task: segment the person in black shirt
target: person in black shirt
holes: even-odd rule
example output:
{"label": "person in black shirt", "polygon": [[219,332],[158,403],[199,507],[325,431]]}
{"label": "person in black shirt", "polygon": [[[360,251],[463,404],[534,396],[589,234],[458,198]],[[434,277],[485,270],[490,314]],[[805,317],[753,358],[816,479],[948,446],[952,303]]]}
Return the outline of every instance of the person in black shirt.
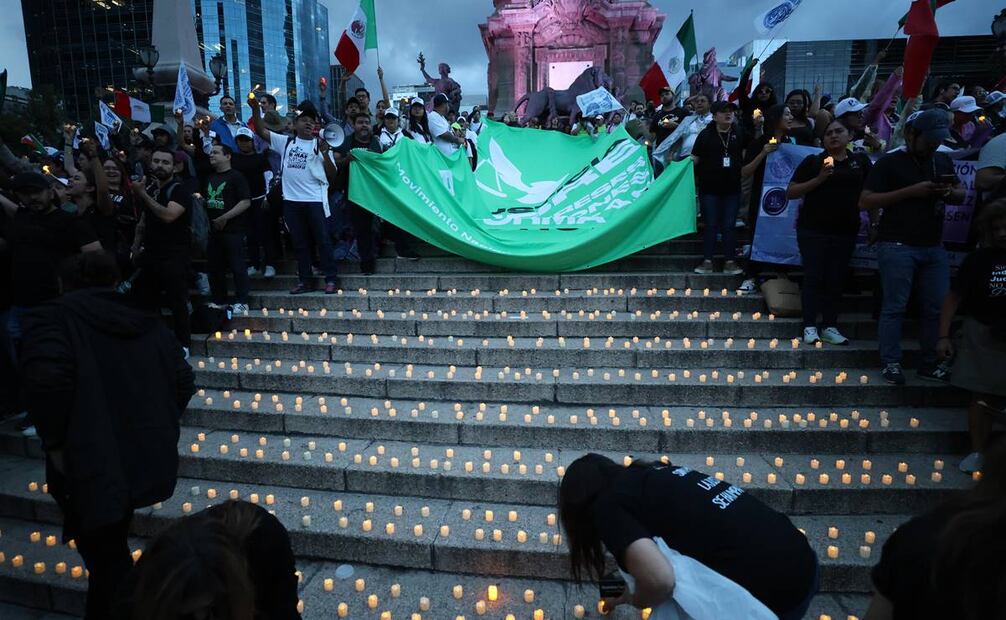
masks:
{"label": "person in black shirt", "polygon": [[174,152],[168,148],[155,148],[151,158],[151,170],[154,177],[151,184],[152,196],[145,183],[146,179],[132,185],[136,199],[143,210],[142,220],[137,232],[142,227],[140,266],[143,272],[138,284],[138,293],[149,307],[156,309],[161,308],[161,294],[166,297],[173,317],[175,334],[187,357],[191,339],[190,320],[188,305],[188,280],[191,241],[190,226],[193,201],[191,193],[187,192],[176,178]]}
{"label": "person in black shirt", "polygon": [[563,476],[559,493],[559,513],[569,549],[572,574],[578,582],[586,572],[588,578],[601,578],[605,563],[604,548],[611,552],[620,568],[636,579],[636,592],[608,602],[609,606],[628,602],[639,608],[654,607],[666,601],[673,593],[675,575],[652,538],[661,537],[668,547],[694,559],[742,587],[779,616],[780,620],[801,620],[818,588],[818,561],[805,536],[785,517],[741,489],[706,474],[670,464],[633,464],[626,468],[599,454],[588,454],[571,463]]}
{"label": "person in black shirt", "polygon": [[738,108],[732,102],[715,102],[711,108],[714,122],[707,126],[698,136],[692,150],[700,206],[704,225],[703,238],[704,261],[694,271],[700,274],[708,274],[714,271],[712,260],[718,234],[722,235],[724,262],[723,272],[728,275],[736,275],[743,272],[735,263],[736,251],[736,220],[741,198],[742,141],[734,124],[734,115]]}
{"label": "person in black shirt", "polygon": [[[354,117],[354,132],[339,148],[335,149],[337,162],[340,168],[339,184],[348,194],[349,176],[349,163],[352,158],[351,150],[360,148],[379,153],[383,151],[379,139],[373,135],[369,113],[361,112]],[[355,232],[360,259],[360,269],[363,274],[368,275],[373,273],[376,265],[377,249],[375,245],[375,216],[371,212],[347,199],[347,203]],[[385,222],[386,235],[395,242],[396,252],[400,258],[414,260],[418,258],[411,246],[411,236],[390,224]]]}
{"label": "person in black shirt", "polygon": [[976,486],[935,509],[900,526],[884,544],[880,561],[873,569],[872,576],[875,593],[863,620],[1000,620],[1006,607],[1006,589],[1003,585],[1006,574],[1001,556],[1006,548],[1006,530],[1003,526],[1003,515],[1006,511],[1006,441],[1001,439],[986,449],[982,477]]}
{"label": "person in black shirt", "polygon": [[949,136],[949,117],[944,111],[933,109],[911,115],[905,126],[906,150],[890,153],[876,163],[868,176],[860,200],[860,208],[875,213],[880,211],[878,260],[883,296],[878,328],[881,360],[884,365],[883,376],[891,384],[902,385],[906,382],[901,366],[902,355],[901,342],[903,320],[914,282],[918,282],[921,307],[920,326],[921,364],[917,372],[920,378],[945,382],[950,377],[946,366],[938,363],[936,351],[940,308],[949,286],[949,261],[942,244],[945,203],[961,203],[965,198],[952,161],[946,154],[937,152],[937,147]]}
{"label": "person in black shirt", "polygon": [[86,221],[55,206],[49,179],[38,172],[26,172],[15,176],[12,183],[20,204],[8,200],[0,195],[0,203],[9,219],[6,229],[6,241],[10,253],[11,275],[11,312],[6,326],[11,341],[16,345],[20,337],[19,316],[26,308],[36,306],[60,296],[59,269],[64,261],[77,253],[101,250],[101,245],[93,231]]}
{"label": "person in black shirt", "polygon": [[[1006,385],[1003,381],[1003,370],[1006,366],[1006,198],[985,205],[976,223],[981,246],[966,257],[949,292],[944,300],[940,317],[937,351],[944,359],[954,358],[952,384],[972,393],[969,409],[969,423],[972,451],[960,464],[961,470],[970,473],[982,469],[980,453],[986,446],[991,435],[993,420],[990,413],[1006,414]],[[959,334],[959,346],[955,356],[950,330],[953,319],[962,306],[968,315]]]}
{"label": "person in black shirt", "polygon": [[247,182],[251,199],[251,205],[247,214],[247,241],[249,253],[248,275],[253,277],[261,274],[265,278],[275,277],[275,266],[278,255],[276,236],[279,227],[278,218],[266,203],[266,194],[265,173],[272,171],[266,153],[256,153],[253,132],[245,127],[236,132],[235,139],[238,150],[232,153],[231,162],[233,169],[242,174]]}
{"label": "person in black shirt", "polygon": [[661,106],[654,113],[650,125],[650,133],[654,136],[652,144],[654,149],[670,136],[684,118],[688,115],[688,111],[674,105],[675,99],[675,91],[669,87],[665,87],[660,90]]}
{"label": "person in black shirt", "polygon": [[235,315],[248,313],[249,281],[244,251],[246,224],[245,213],[251,204],[248,184],[244,176],[231,168],[231,149],[222,143],[212,146],[210,158],[214,171],[207,179],[205,188],[206,208],[212,227],[208,241],[207,254],[209,264],[211,293],[214,307],[224,307],[227,300],[227,285],[226,276],[228,269],[234,279],[236,303],[231,308]]}
{"label": "person in black shirt", "polygon": [[[827,127],[824,136],[825,151],[820,154],[807,156],[796,169],[787,190],[787,200],[804,199],[797,221],[797,236],[804,272],[802,299],[804,342],[812,345],[821,340],[829,344],[846,345],[850,341],[838,331],[838,311],[846,275],[860,226],[859,196],[871,165],[869,157],[861,153],[851,153],[847,148],[853,134],[840,120],[834,120]],[[817,319],[820,309],[824,330],[818,334]]]}

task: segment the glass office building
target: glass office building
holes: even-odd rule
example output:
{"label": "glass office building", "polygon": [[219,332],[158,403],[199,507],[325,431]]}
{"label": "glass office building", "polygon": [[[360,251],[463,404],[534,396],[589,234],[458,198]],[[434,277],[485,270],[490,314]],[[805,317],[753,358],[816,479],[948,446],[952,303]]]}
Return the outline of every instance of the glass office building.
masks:
{"label": "glass office building", "polygon": [[71,119],[93,118],[92,109],[96,104],[97,96],[107,87],[124,87],[134,82],[131,70],[140,64],[135,50],[150,43],[153,0],[21,0],[31,78],[34,85],[52,84],[63,101],[66,114]]}
{"label": "glass office building", "polygon": [[[178,0],[190,2],[206,74],[210,74],[209,60],[220,51],[227,59],[228,75],[222,84],[221,93],[211,99],[209,109],[218,111],[220,97],[227,93],[242,102],[256,84],[275,95],[284,112],[304,99],[318,100],[318,78],[329,76],[333,52],[329,42],[328,9],[317,0]],[[137,83],[132,70],[141,65],[136,50],[150,44],[153,0],[21,0],[33,84],[53,84],[63,101],[69,119],[93,118],[97,97],[108,88],[126,88]],[[250,110],[244,105],[240,115],[246,119]]]}
{"label": "glass office building", "polygon": [[[762,79],[775,85],[780,97],[794,89],[803,88],[811,90],[816,82],[822,82],[824,93],[840,99],[869,65],[878,52],[888,46],[889,40],[848,40],[844,41],[788,41],[762,63]],[[1000,79],[999,66],[994,62],[996,42],[992,36],[959,36],[941,38],[933,56],[929,78],[924,93],[928,96],[936,82],[945,79],[953,79],[969,85],[978,84],[990,87]],[[884,80],[900,65],[904,56],[906,39],[900,38],[891,43],[886,58],[879,64],[879,76]]]}
{"label": "glass office building", "polygon": [[[243,103],[248,93],[257,86],[276,97],[281,112],[286,112],[305,99],[318,100],[320,77],[328,77],[332,50],[329,44],[328,11],[318,0],[190,0],[196,20],[197,37],[201,43],[204,65],[208,69],[210,59],[221,50],[227,59],[228,74],[222,85],[221,93],[211,99],[209,107],[213,111],[218,110],[221,96],[229,95]],[[246,105],[242,105],[244,119],[250,112]]]}

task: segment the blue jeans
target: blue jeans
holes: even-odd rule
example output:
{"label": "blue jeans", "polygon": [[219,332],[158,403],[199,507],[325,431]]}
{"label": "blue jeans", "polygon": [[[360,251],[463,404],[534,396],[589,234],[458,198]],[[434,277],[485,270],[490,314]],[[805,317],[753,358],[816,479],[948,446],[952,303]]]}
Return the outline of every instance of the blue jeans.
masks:
{"label": "blue jeans", "polygon": [[337,265],[322,203],[318,202],[304,202],[284,201],[284,220],[290,232],[297,260],[299,279],[304,285],[310,285],[313,277],[311,257],[312,257],[312,246],[317,249],[321,267],[327,283],[334,283],[337,278]]}
{"label": "blue jeans", "polygon": [[943,246],[910,246],[899,243],[883,242],[879,244],[878,260],[882,287],[882,304],[879,323],[879,340],[881,361],[885,364],[900,363],[902,359],[901,339],[903,322],[913,286],[913,279],[918,285],[918,297],[920,304],[920,342],[922,366],[932,366],[937,362],[936,349],[938,338],[938,326],[941,307],[949,288],[950,273],[948,258]]}
{"label": "blue jeans", "polygon": [[722,240],[724,257],[728,260],[736,260],[736,231],[735,224],[740,204],[740,194],[717,195],[713,194],[699,194],[700,206],[704,222],[703,243],[704,259],[711,260],[715,252],[717,233],[722,234]]}

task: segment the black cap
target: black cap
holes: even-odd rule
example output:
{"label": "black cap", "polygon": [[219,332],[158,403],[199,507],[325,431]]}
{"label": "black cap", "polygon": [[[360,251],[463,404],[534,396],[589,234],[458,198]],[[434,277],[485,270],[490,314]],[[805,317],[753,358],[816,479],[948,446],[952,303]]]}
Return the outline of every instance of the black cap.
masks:
{"label": "black cap", "polygon": [[312,102],[308,100],[305,100],[298,105],[299,112],[297,116],[298,119],[304,116],[308,116],[317,121],[319,120],[319,115],[317,110]]}
{"label": "black cap", "polygon": [[12,180],[11,185],[15,191],[28,190],[40,191],[51,188],[50,180],[44,175],[38,172],[24,172],[16,175]]}
{"label": "black cap", "polygon": [[171,135],[171,133],[168,129],[163,126],[157,126],[151,130],[151,134],[162,133],[169,136]]}
{"label": "black cap", "polygon": [[735,112],[739,110],[738,106],[734,102],[726,101],[717,101],[712,104],[710,108],[710,113],[715,114],[726,111],[730,111]]}
{"label": "black cap", "polygon": [[916,133],[924,136],[926,140],[933,144],[940,144],[950,136],[950,123],[948,115],[944,110],[937,108],[933,108],[928,110],[912,114],[906,121],[906,126],[911,127]]}
{"label": "black cap", "polygon": [[449,101],[448,97],[442,93],[437,93],[433,99],[433,106],[435,107],[444,104],[448,103]]}

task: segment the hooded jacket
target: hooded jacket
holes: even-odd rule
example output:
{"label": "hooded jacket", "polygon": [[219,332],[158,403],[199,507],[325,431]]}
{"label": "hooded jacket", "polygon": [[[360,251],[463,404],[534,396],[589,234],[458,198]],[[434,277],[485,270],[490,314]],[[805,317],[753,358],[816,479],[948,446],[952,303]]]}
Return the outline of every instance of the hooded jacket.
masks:
{"label": "hooded jacket", "polygon": [[[173,494],[177,475],[179,419],[194,391],[194,375],[177,341],[157,315],[128,306],[120,295],[108,290],[84,288],[24,314],[21,364],[25,405],[46,450],[49,488],[66,515],[66,532],[77,527],[85,531],[119,522],[132,510],[167,499]],[[54,451],[62,454],[60,472],[53,458]]]}

